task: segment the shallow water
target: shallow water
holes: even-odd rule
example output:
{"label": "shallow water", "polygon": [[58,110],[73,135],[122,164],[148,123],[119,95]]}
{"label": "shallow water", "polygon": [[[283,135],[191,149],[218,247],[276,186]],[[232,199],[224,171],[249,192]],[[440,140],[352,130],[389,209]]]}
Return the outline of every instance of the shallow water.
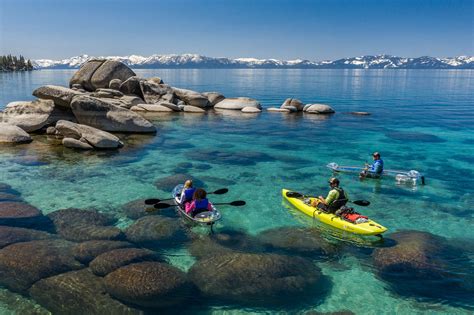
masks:
{"label": "shallow water", "polygon": [[[46,213],[66,207],[94,207],[104,211],[116,212],[120,205],[139,198],[168,196],[169,192],[157,190],[153,183],[156,179],[179,173],[191,174],[204,182],[210,190],[228,186],[228,195],[212,197],[214,201],[247,200],[247,206],[240,208],[222,208],[223,218],[215,230],[227,228],[239,229],[253,235],[271,228],[294,225],[308,226],[314,223],[282,202],[280,190],[284,187],[315,194],[325,194],[331,173],[324,165],[333,161],[343,165],[360,165],[369,160],[371,151],[381,151],[387,169],[416,169],[426,175],[427,186],[397,186],[392,179],[361,181],[349,174],[339,176],[343,186],[353,199],[371,200],[371,206],[360,210],[393,232],[404,229],[426,231],[448,238],[462,238],[474,243],[473,219],[474,197],[473,135],[474,127],[474,71],[417,70],[136,70],[137,74],[144,77],[159,76],[170,85],[202,91],[218,91],[227,96],[248,96],[260,100],[265,107],[280,105],[286,97],[296,97],[307,103],[328,103],[338,112],[332,116],[268,113],[249,115],[222,113],[204,115],[164,114],[152,118],[159,130],[156,136],[123,136],[126,146],[119,152],[75,152],[59,146],[53,147],[45,136],[35,136],[35,141],[28,145],[0,148],[1,182],[9,184],[22,193],[23,198]],[[324,312],[349,309],[358,314],[399,313],[419,313],[426,312],[443,314],[468,313],[474,304],[466,302],[461,303],[399,295],[375,275],[362,248],[374,246],[354,239],[322,227],[322,233],[328,237],[357,248],[343,253],[336,267],[327,261],[317,263],[332,282],[332,288],[325,298],[291,311],[315,310]],[[14,73],[0,74],[0,109],[10,101],[33,99],[31,92],[37,87],[47,84],[66,85],[74,71],[46,70],[29,73]],[[186,270],[194,261],[183,248],[169,252],[169,262]],[[222,305],[205,307],[201,312],[259,311],[265,310]],[[369,111],[372,116],[351,116],[349,111]]]}

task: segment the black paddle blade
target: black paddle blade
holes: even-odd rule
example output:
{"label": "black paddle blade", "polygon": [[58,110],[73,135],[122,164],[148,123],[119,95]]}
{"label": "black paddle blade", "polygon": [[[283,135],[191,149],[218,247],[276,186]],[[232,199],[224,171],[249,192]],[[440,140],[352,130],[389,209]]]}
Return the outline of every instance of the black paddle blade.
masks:
{"label": "black paddle blade", "polygon": [[144,205],[153,205],[158,203],[162,200],[158,199],[146,199],[144,203],[146,204]]}
{"label": "black paddle blade", "polygon": [[242,206],[246,205],[246,202],[242,200],[239,200],[231,202],[230,201],[229,205],[234,206]]}
{"label": "black paddle blade", "polygon": [[356,200],[351,202],[353,203],[360,206],[369,206],[370,204],[370,202],[366,200]]}
{"label": "black paddle blade", "polygon": [[289,191],[289,192],[286,193],[286,196],[290,198],[301,198],[305,196],[301,194],[301,193]]}
{"label": "black paddle blade", "polygon": [[213,194],[217,194],[218,195],[227,193],[229,190],[226,188],[221,188],[223,189],[219,189],[213,192]]}
{"label": "black paddle blade", "polygon": [[168,208],[174,206],[166,203],[158,203],[154,205],[154,208],[157,209],[163,209]]}

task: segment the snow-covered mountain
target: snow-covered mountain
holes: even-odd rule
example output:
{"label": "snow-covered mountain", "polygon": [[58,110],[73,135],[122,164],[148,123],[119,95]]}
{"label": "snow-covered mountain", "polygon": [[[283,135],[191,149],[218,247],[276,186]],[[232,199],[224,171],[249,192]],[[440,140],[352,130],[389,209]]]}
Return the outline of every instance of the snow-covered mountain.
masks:
{"label": "snow-covered mountain", "polygon": [[240,58],[235,59],[227,58],[218,58],[210,57],[194,54],[186,54],[178,55],[174,54],[164,55],[159,55],[155,54],[148,57],[135,55],[125,56],[106,56],[94,57],[86,55],[76,56],[71,58],[60,60],[39,59],[33,61],[33,66],[37,69],[73,69],[78,68],[86,61],[92,59],[111,59],[120,61],[126,64],[132,68],[145,68],[149,69],[158,68],[288,68],[303,69],[308,68],[315,69],[319,68],[328,69],[474,69],[474,56],[463,56],[444,58],[438,58],[425,56],[416,58],[406,58],[388,55],[366,56],[339,59],[332,61],[324,61],[316,62],[299,59],[286,61],[282,60],[272,59]]}

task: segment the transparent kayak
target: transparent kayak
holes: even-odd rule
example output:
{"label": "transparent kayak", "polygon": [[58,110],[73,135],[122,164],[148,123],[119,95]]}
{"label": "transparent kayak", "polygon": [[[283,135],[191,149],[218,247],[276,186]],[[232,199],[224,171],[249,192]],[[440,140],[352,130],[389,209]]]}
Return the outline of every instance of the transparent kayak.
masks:
{"label": "transparent kayak", "polygon": [[[425,185],[425,177],[419,172],[415,170],[406,171],[398,170],[384,170],[381,175],[381,177],[393,177],[398,184],[414,184],[412,185],[420,184]],[[334,172],[349,173],[354,173],[358,174],[364,170],[364,167],[354,166],[341,166],[334,162],[327,164],[326,166]]]}
{"label": "transparent kayak", "polygon": [[175,187],[172,192],[172,196],[176,205],[176,207],[181,216],[185,217],[188,220],[194,223],[204,225],[212,225],[217,221],[221,219],[221,215],[219,211],[213,206],[213,211],[207,211],[199,213],[195,216],[193,218],[190,214],[186,213],[185,209],[180,205],[179,200],[183,186],[184,185],[180,184]]}

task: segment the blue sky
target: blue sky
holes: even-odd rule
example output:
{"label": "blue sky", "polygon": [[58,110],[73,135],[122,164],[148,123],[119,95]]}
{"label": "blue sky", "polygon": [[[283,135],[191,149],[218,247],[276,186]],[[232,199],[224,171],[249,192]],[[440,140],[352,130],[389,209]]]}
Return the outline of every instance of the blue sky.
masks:
{"label": "blue sky", "polygon": [[308,0],[227,0],[178,0],[170,1],[132,0],[0,0],[0,53],[22,54],[29,58],[64,58],[81,54],[98,55],[121,55],[138,54],[143,55],[175,53],[195,53],[216,57],[246,57],[292,59],[299,58],[318,60],[382,53],[413,57],[425,55],[438,56],[474,55],[474,0],[415,1],[411,0],[388,1],[384,0],[334,0],[330,1]]}

